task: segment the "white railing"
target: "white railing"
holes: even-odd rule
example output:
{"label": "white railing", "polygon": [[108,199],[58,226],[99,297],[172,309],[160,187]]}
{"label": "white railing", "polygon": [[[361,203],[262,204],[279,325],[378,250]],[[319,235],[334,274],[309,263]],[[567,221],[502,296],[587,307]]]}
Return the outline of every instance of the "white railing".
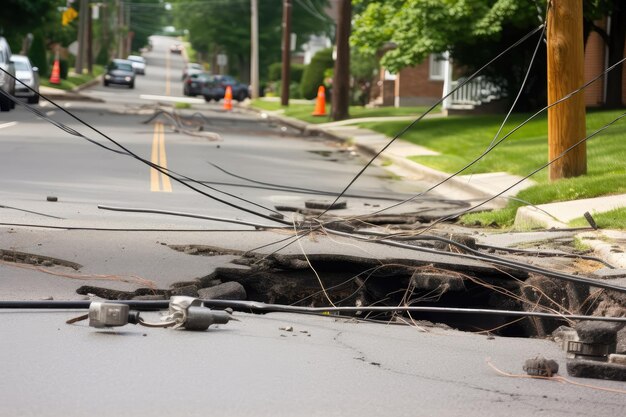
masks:
{"label": "white railing", "polygon": [[[499,86],[489,81],[483,76],[479,76],[474,79],[453,93],[451,97],[451,105],[467,105],[476,106],[505,97],[505,91]],[[465,80],[462,78],[451,82],[451,89],[454,89]]]}

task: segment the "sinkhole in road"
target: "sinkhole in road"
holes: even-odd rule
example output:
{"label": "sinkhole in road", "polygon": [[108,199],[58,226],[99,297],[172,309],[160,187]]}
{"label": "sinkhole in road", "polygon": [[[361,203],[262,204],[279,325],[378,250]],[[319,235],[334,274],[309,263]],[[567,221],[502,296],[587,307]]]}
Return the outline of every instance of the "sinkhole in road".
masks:
{"label": "sinkhole in road", "polygon": [[[331,302],[337,306],[427,306],[526,311],[541,311],[576,312],[592,309],[588,289],[516,270],[497,269],[490,266],[460,262],[452,264],[428,263],[411,259],[379,259],[333,254],[285,255],[268,255],[201,245],[170,245],[172,249],[196,256],[229,257],[230,265],[218,267],[208,275],[189,281],[178,282],[165,289],[141,288],[132,292],[85,286],[78,289],[79,294],[92,294],[108,299],[165,299],[173,295],[184,295],[202,298],[247,300],[275,304],[315,307],[329,307]],[[524,337],[547,336],[563,322],[552,319],[522,318],[480,314],[420,313],[408,314],[393,313],[356,314],[356,318],[399,323],[423,322],[441,323],[460,330],[490,333],[503,336]]]}

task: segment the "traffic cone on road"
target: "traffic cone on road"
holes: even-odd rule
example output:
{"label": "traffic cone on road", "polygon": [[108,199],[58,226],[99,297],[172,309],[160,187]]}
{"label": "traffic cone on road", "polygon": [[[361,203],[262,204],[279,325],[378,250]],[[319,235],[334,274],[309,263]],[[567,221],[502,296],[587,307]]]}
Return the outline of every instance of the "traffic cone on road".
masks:
{"label": "traffic cone on road", "polygon": [[325,103],[325,89],[323,85],[321,85],[320,87],[319,85],[316,101],[315,108],[312,114],[314,116],[326,116]]}
{"label": "traffic cone on road", "polygon": [[231,86],[227,86],[225,91],[223,108],[228,111],[232,110],[232,90]]}
{"label": "traffic cone on road", "polygon": [[60,84],[61,80],[60,79],[60,66],[59,59],[55,58],[52,70],[50,77],[49,82],[53,84]]}

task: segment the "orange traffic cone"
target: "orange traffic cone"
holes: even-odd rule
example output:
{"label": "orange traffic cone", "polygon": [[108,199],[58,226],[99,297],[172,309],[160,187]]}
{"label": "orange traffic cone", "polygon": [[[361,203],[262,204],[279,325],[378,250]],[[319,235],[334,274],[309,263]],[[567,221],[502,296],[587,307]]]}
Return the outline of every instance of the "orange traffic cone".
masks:
{"label": "orange traffic cone", "polygon": [[49,82],[53,84],[60,84],[61,80],[60,79],[60,66],[59,59],[55,59],[54,62]]}
{"label": "orange traffic cone", "polygon": [[232,110],[232,89],[230,85],[226,87],[224,98],[224,103],[223,108],[228,111]]}
{"label": "orange traffic cone", "polygon": [[312,114],[314,116],[326,116],[325,103],[325,89],[323,85],[321,85],[320,87],[319,85],[316,101],[315,108]]}

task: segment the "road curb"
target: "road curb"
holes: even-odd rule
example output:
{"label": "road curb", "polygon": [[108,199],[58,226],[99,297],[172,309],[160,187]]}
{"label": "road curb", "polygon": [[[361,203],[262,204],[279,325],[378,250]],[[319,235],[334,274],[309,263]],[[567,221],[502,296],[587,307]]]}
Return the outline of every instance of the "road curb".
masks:
{"label": "road curb", "polygon": [[576,236],[580,241],[583,244],[591,247],[595,254],[609,263],[618,268],[622,268],[626,269],[626,255],[623,251],[624,248],[617,243],[625,238],[626,238],[626,234],[611,230],[604,230],[600,231],[593,231],[581,233]]}
{"label": "road curb", "polygon": [[69,91],[76,93],[77,93],[85,89],[93,86],[99,84],[102,80],[103,75],[99,75],[94,78],[94,79],[75,87]]}

